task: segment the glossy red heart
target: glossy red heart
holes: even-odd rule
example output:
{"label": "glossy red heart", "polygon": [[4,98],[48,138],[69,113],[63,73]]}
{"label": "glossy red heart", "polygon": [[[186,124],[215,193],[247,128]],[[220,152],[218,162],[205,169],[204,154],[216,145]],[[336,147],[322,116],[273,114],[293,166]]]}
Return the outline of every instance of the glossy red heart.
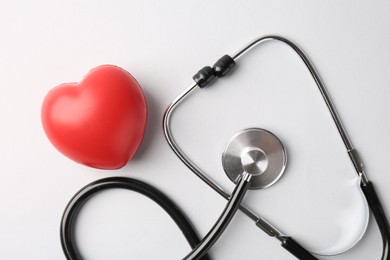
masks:
{"label": "glossy red heart", "polygon": [[75,161],[91,167],[103,169],[115,169],[123,167],[133,156],[140,145],[144,135],[147,118],[147,107],[144,95],[140,86],[130,73],[116,66],[110,65],[103,65],[91,70],[80,83],[71,83],[63,84],[52,89],[46,96],[43,102],[41,113],[42,124],[46,134],[54,146],[65,155]]}

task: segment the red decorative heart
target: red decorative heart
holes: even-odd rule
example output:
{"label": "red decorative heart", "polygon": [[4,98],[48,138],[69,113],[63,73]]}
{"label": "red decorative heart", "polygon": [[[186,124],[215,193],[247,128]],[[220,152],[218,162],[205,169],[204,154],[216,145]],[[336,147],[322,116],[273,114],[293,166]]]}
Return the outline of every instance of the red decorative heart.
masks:
{"label": "red decorative heart", "polygon": [[144,95],[138,83],[127,71],[112,65],[103,65],[91,70],[80,83],[71,83],[63,84],[52,89],[46,96],[42,104],[41,117],[44,130],[49,139],[56,148],[66,156],[75,161],[91,167],[103,169],[115,169],[123,167],[133,156],[138,148],[144,136],[147,118],[147,107]]}

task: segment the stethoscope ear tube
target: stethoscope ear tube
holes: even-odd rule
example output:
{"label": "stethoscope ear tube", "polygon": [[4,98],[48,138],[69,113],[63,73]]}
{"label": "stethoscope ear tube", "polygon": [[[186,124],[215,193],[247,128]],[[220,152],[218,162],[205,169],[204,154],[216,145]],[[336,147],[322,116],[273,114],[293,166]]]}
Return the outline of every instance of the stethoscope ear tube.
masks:
{"label": "stethoscope ear tube", "polygon": [[[167,141],[174,152],[186,166],[209,186],[226,199],[229,199],[229,194],[223,189],[192,161],[180,148],[173,137],[170,121],[173,112],[181,102],[199,87],[202,88],[209,85],[218,78],[222,77],[231,71],[238,59],[258,44],[268,41],[273,40],[285,43],[294,50],[303,61],[313,78],[327,106],[352,162],[358,175],[361,179],[361,188],[372,211],[381,233],[383,242],[383,247],[382,260],[390,260],[389,251],[389,244],[390,232],[389,224],[379,199],[374,188],[363,170],[363,165],[349,138],[333,103],[324,85],[315,68],[305,53],[296,45],[287,39],[279,36],[270,35],[257,38],[245,46],[231,57],[227,58],[225,56],[220,59],[213,68],[207,66],[200,70],[193,78],[195,82],[188,87],[185,91],[175,98],[167,109],[163,121],[164,133]],[[257,226],[269,235],[275,237],[281,241],[283,247],[299,259],[317,259],[291,238],[284,235],[267,221],[242,204],[239,209],[255,222]],[[216,73],[221,69],[227,73]]]}
{"label": "stethoscope ear tube", "polygon": [[366,198],[370,208],[373,214],[378,226],[382,237],[383,245],[382,260],[390,260],[389,248],[390,228],[389,224],[384,211],[372,182],[368,181],[367,183],[361,185],[361,188]]}

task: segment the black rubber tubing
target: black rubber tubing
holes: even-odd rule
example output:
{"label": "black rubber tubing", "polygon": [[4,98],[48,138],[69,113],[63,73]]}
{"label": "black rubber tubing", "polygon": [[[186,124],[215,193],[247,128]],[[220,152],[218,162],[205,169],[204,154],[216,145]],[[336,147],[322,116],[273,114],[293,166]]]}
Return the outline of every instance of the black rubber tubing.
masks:
{"label": "black rubber tubing", "polygon": [[294,240],[293,238],[289,237],[285,237],[285,239],[282,243],[282,247],[284,248],[297,258],[303,260],[319,260],[315,257],[308,251]]}
{"label": "black rubber tubing", "polygon": [[390,232],[390,226],[385,214],[384,210],[381,204],[376,191],[372,183],[369,182],[364,185],[361,185],[362,190],[366,198],[379,228],[382,237],[383,247],[381,260],[390,260],[389,246]]}
{"label": "black rubber tubing", "polygon": [[[81,260],[83,259],[77,249],[74,237],[74,224],[79,211],[87,200],[97,193],[104,190],[116,188],[126,189],[137,192],[149,198],[155,202],[166,211],[180,229],[191,247],[194,248],[199,244],[200,240],[189,220],[175,203],[159,190],[148,184],[141,181],[125,177],[109,177],[92,182],[84,187],[76,193],[65,208],[61,221],[60,235],[62,248],[65,255],[68,260]],[[210,260],[210,256],[204,255],[201,260]]]}

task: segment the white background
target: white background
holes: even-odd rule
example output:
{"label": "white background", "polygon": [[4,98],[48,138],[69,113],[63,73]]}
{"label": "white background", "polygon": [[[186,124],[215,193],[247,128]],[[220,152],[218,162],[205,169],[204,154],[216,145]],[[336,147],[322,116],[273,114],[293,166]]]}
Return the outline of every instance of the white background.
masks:
{"label": "white background", "polygon": [[[1,1],[0,6],[0,117],[1,121],[0,152],[2,165],[0,187],[0,259],[64,259],[59,238],[59,225],[63,209],[75,192],[93,180],[109,176],[128,176],[153,184],[172,198],[190,217],[201,236],[206,234],[218,217],[226,202],[191,173],[173,154],[164,139],[161,127],[162,116],[170,101],[190,83],[192,75],[203,66],[210,65],[225,53],[232,54],[253,38],[268,34],[282,34],[300,45],[310,57],[320,73],[336,105],[354,144],[361,153],[369,177],[375,184],[386,213],[390,216],[390,180],[387,163],[389,158],[390,106],[390,3],[386,1],[157,1],[39,1]],[[281,44],[270,43],[256,49],[253,55],[246,58],[234,74],[211,88],[198,93],[179,109],[173,123],[175,135],[185,151],[228,190],[233,188],[221,170],[219,158],[225,142],[234,132],[247,127],[263,127],[272,131],[285,143],[289,157],[289,165],[283,178],[270,189],[250,192],[245,202],[287,234],[295,237],[306,246],[323,250],[329,249],[337,239],[361,229],[362,225],[346,225],[362,219],[365,205],[356,187],[356,177],[344,151],[340,140],[312,80],[297,56]],[[143,144],[133,160],[120,171],[102,171],[76,164],[63,156],[48,141],[41,126],[40,107],[45,94],[59,83],[79,81],[91,68],[107,63],[117,65],[129,71],[140,83],[145,93],[149,108],[148,126]],[[165,213],[147,199],[131,192],[117,190],[102,193],[89,201],[81,213],[77,226],[77,240],[84,259],[180,259],[190,250],[180,232]],[[263,233],[243,214],[239,213],[211,252],[214,259],[296,259],[280,247],[279,242]],[[366,233],[357,246],[342,255],[319,259],[380,259],[381,239],[374,221],[370,219]]]}

